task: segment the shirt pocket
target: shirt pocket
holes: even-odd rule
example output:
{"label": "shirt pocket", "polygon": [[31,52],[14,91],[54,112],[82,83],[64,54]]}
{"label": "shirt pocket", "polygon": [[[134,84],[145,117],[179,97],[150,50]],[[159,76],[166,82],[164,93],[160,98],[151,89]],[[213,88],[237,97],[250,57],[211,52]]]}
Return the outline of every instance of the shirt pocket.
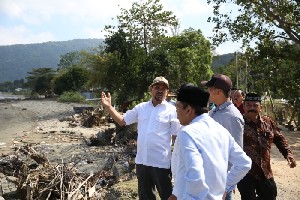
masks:
{"label": "shirt pocket", "polygon": [[138,131],[143,131],[143,132],[147,130],[146,127],[148,127],[148,125],[150,121],[150,116],[146,114],[141,114],[139,115],[138,116],[138,121],[137,125],[138,127]]}
{"label": "shirt pocket", "polygon": [[270,150],[271,146],[271,145],[273,142],[274,135],[270,132],[269,131],[265,131],[264,134],[264,136],[267,142],[267,146]]}
{"label": "shirt pocket", "polygon": [[156,130],[158,133],[161,132],[165,132],[170,128],[170,124],[169,115],[160,115],[162,116],[157,116],[156,119],[157,127],[156,125]]}

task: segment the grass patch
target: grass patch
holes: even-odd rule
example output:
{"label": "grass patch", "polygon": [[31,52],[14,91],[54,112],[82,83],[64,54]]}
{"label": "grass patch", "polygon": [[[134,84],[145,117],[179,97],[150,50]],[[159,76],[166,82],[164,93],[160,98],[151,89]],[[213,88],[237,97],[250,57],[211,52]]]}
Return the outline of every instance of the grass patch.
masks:
{"label": "grass patch", "polygon": [[[133,178],[133,179],[126,181],[122,181],[112,186],[105,195],[105,200],[138,200],[138,182],[137,178]],[[156,199],[160,199],[158,192],[157,191],[155,192],[156,198]]]}
{"label": "grass patch", "polygon": [[78,92],[64,92],[58,99],[59,102],[66,102],[81,103],[85,102],[85,97],[83,96]]}
{"label": "grass patch", "polygon": [[129,199],[133,200],[137,200],[138,198],[138,189],[137,180],[136,178],[134,179],[120,182],[112,186],[105,195],[105,199],[108,200],[129,200]]}

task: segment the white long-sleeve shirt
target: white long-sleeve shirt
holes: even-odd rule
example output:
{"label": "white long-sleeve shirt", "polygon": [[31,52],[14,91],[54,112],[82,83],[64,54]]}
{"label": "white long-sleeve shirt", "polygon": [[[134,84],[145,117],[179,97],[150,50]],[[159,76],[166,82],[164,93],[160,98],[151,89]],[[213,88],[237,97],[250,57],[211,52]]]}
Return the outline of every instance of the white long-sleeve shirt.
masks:
{"label": "white long-sleeve shirt", "polygon": [[[178,133],[172,157],[172,162],[171,166],[174,179],[174,183],[173,194],[180,200],[192,199],[213,200],[221,199],[225,191],[229,191],[244,177],[251,167],[251,160],[244,152],[240,146],[236,143],[234,139],[226,129],[206,114],[202,114],[194,119],[190,124],[182,128],[180,132]],[[230,161],[233,165],[230,171],[227,174],[227,169],[228,161]]]}
{"label": "white long-sleeve shirt", "polygon": [[171,135],[177,135],[180,128],[180,124],[177,118],[176,108],[172,105],[165,101],[160,104],[154,107],[151,99],[150,101],[141,103],[137,105],[131,110],[127,111],[124,116],[124,120],[127,125],[137,122],[138,129],[137,148],[137,154],[135,160],[136,164],[141,164],[154,167],[169,169],[171,160]]}

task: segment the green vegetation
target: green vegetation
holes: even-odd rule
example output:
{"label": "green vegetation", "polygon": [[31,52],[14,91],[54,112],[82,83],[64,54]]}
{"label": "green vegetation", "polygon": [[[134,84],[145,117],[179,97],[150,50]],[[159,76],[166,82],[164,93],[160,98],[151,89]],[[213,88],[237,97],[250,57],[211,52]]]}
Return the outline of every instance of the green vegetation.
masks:
{"label": "green vegetation", "polygon": [[[200,81],[208,79],[212,73],[224,73],[230,77],[235,86],[247,92],[251,90],[262,95],[266,94],[273,99],[286,99],[293,110],[291,120],[297,116],[300,122],[300,74],[299,59],[300,55],[299,38],[300,27],[299,23],[299,6],[295,0],[270,1],[242,0],[237,1],[229,0],[208,0],[208,4],[214,4],[214,15],[208,20],[215,23],[215,34],[212,39],[213,45],[218,45],[226,41],[242,41],[243,49],[235,54],[228,54],[220,56],[213,56],[214,47],[203,35],[201,31],[190,28],[179,32],[178,18],[170,11],[165,11],[158,0],[148,0],[133,3],[131,8],[127,9],[120,8],[121,14],[115,17],[117,26],[107,25],[106,29],[108,33],[101,47],[97,40],[92,40],[97,47],[89,50],[75,49],[63,52],[61,48],[55,48],[68,43],[47,43],[36,45],[14,45],[0,48],[1,71],[0,78],[11,79],[6,73],[14,74],[21,78],[20,73],[27,74],[27,82],[22,79],[13,82],[7,81],[0,83],[0,91],[11,92],[19,88],[30,89],[33,94],[50,96],[54,93],[59,95],[65,92],[98,91],[108,91],[112,94],[114,103],[121,105],[123,102],[138,101],[144,98],[150,84],[156,76],[165,76],[169,81],[171,91],[175,91],[184,81],[199,84]],[[55,55],[58,63],[44,62],[35,62],[37,58],[44,58],[48,55]],[[10,61],[8,65],[4,57],[10,55]],[[17,48],[24,49],[20,52],[14,50]],[[20,65],[11,62],[16,60]],[[6,68],[1,67],[4,63]],[[40,45],[45,45],[42,49]],[[225,7],[229,9],[221,9]]]}
{"label": "green vegetation", "polygon": [[[226,69],[221,69],[232,77],[235,77],[235,83],[240,84],[237,86],[247,91],[253,91],[270,96],[273,98],[282,98],[286,99],[293,110],[289,124],[298,113],[298,126],[300,122],[300,70],[299,66],[300,46],[300,30],[299,17],[300,11],[299,3],[295,0],[268,1],[246,0],[232,1],[234,0],[208,0],[209,3],[214,5],[214,16],[208,20],[216,24],[214,31],[213,43],[217,45],[229,40],[232,41],[242,41],[246,52],[238,54],[237,59],[232,62]],[[257,45],[253,48],[249,45],[254,43]],[[221,9],[225,6],[231,9]]]}
{"label": "green vegetation", "polygon": [[230,54],[217,55],[213,57],[213,61],[211,66],[213,71],[215,72],[219,72],[217,71],[219,67],[225,67],[231,62],[235,60],[235,54],[233,53],[228,53]]}
{"label": "green vegetation", "polygon": [[197,84],[202,80],[209,78],[212,73],[210,68],[212,61],[212,57],[210,42],[203,36],[201,31],[190,28],[180,33],[172,35],[172,30],[178,30],[178,21],[171,11],[164,11],[162,6],[158,0],[149,0],[143,3],[133,3],[129,10],[121,9],[121,15],[117,16],[118,24],[117,28],[109,25],[105,28],[110,31],[105,41],[106,46],[103,53],[93,59],[99,64],[92,65],[92,71],[97,73],[92,73],[91,82],[96,83],[96,79],[100,79],[99,84],[103,88],[113,92],[117,99],[118,105],[126,100],[141,99],[152,81],[157,76],[165,76],[169,81],[172,90],[176,90],[183,82],[192,82]]}
{"label": "green vegetation", "polygon": [[60,95],[64,92],[69,91],[80,91],[85,88],[84,87],[88,80],[89,76],[89,72],[87,69],[80,66],[71,66],[70,68],[64,69],[59,70],[56,76],[52,79],[53,87],[53,92],[56,94]]}
{"label": "green vegetation", "polygon": [[20,79],[22,80],[15,80],[14,82],[8,81],[6,81],[2,83],[0,83],[0,91],[3,92],[12,92],[19,88],[23,88],[25,87],[24,84],[24,79]]}
{"label": "green vegetation", "polygon": [[75,40],[59,42],[48,42],[36,44],[28,44],[24,45],[22,44],[4,46],[0,46],[0,72],[0,83],[8,81],[13,82],[14,80],[18,80],[25,79],[28,72],[35,68],[51,68],[55,71],[58,67],[58,63],[60,62],[60,56],[66,54],[70,52],[74,52],[84,50],[89,51],[93,49],[102,45],[104,40],[102,39],[77,39]]}
{"label": "green vegetation", "polygon": [[[237,41],[242,40],[244,46],[249,46],[253,41],[260,43],[265,40],[274,41],[283,40],[300,45],[300,34],[299,13],[300,15],[299,1],[295,0],[264,1],[251,0],[207,0],[208,3],[214,5],[214,16],[209,18],[210,21],[215,23],[214,33],[215,32],[213,39],[215,45],[228,41]],[[226,7],[226,9],[222,8]]]}
{"label": "green vegetation", "polygon": [[[125,31],[130,41],[134,41],[137,45],[142,46],[146,55],[161,44],[164,37],[173,30],[177,29],[179,24],[178,20],[174,14],[170,11],[164,11],[163,7],[160,3],[160,0],[148,0],[140,3],[134,2],[131,8],[127,10],[121,7],[121,15],[117,16],[119,24],[119,30]],[[106,26],[111,27],[112,26]]]}
{"label": "green vegetation", "polygon": [[143,98],[138,100],[132,101],[131,105],[127,108],[131,109],[135,106],[142,102],[145,102],[150,100],[151,99],[151,95],[150,92],[146,92],[146,94],[145,92]]}
{"label": "green vegetation", "polygon": [[28,73],[30,76],[27,77],[27,81],[26,86],[31,89],[32,92],[39,94],[44,94],[48,91],[51,91],[51,80],[53,79],[54,75],[54,71],[50,68],[35,68],[37,69],[33,69],[33,71]]}
{"label": "green vegetation", "polygon": [[64,92],[63,94],[59,96],[58,101],[63,102],[67,102],[82,103],[85,101],[85,97],[83,96],[78,92]]}
{"label": "green vegetation", "polygon": [[31,93],[31,91],[29,90],[23,90],[19,91],[15,91],[11,93],[14,95],[22,95],[26,97],[30,97]]}

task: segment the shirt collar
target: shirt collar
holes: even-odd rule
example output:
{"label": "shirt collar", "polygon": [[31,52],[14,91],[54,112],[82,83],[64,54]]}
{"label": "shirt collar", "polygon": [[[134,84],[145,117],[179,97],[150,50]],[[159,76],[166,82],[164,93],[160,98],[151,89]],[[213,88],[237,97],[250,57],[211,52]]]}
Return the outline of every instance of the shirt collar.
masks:
{"label": "shirt collar", "polygon": [[216,112],[220,110],[222,110],[226,108],[232,104],[232,102],[228,101],[225,102],[219,106],[216,107],[212,110],[211,114],[212,118]]}
{"label": "shirt collar", "polygon": [[200,121],[200,120],[209,116],[208,113],[204,113],[194,118],[190,123],[190,124],[196,122]]}
{"label": "shirt collar", "polygon": [[233,103],[229,101],[227,101],[225,102],[219,106],[216,107],[217,110],[221,110],[226,108],[227,107]]}
{"label": "shirt collar", "polygon": [[[169,103],[165,100],[163,100],[162,103],[158,104],[157,106],[161,105],[165,105]],[[154,107],[153,103],[152,102],[152,97],[148,102],[150,105]]]}
{"label": "shirt collar", "polygon": [[[258,118],[257,122],[259,123],[261,123],[265,122],[264,117],[263,119],[259,113]],[[254,123],[254,124],[256,123],[249,118],[245,117],[244,118],[245,122],[248,123]]]}

